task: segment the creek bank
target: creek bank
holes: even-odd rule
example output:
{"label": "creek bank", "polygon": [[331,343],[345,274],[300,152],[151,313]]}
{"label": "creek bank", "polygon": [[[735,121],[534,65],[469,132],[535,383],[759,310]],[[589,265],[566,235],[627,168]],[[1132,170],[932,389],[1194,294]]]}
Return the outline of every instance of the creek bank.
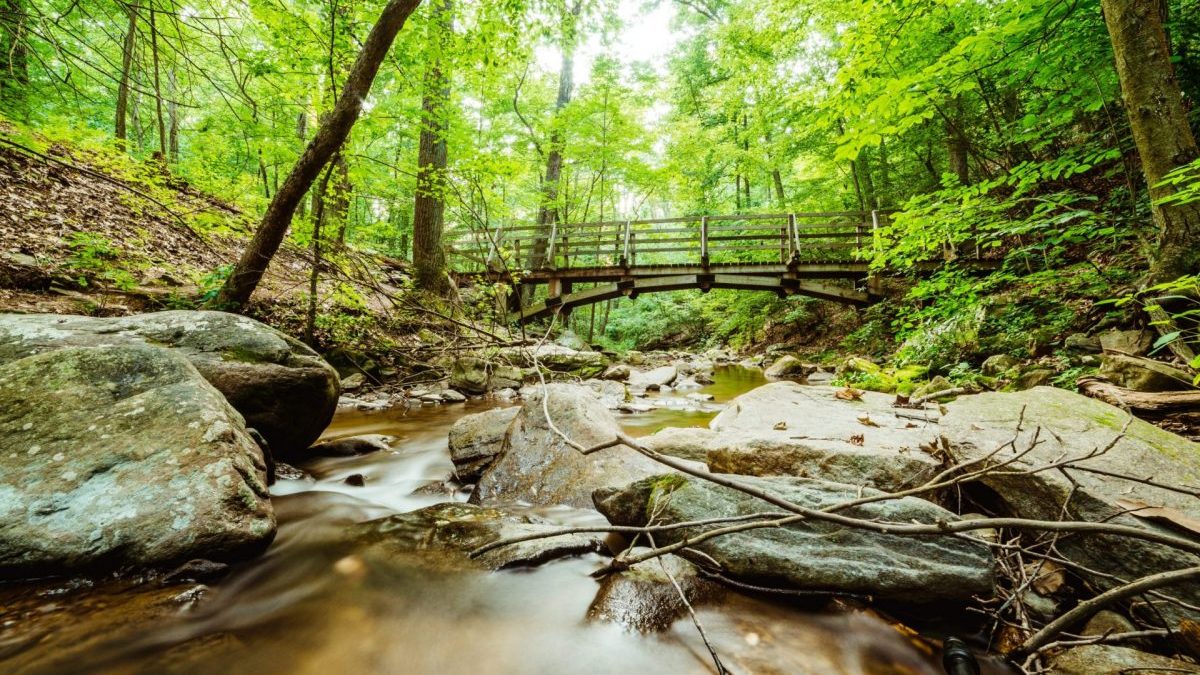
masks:
{"label": "creek bank", "polygon": [[267,491],[267,470],[263,452],[247,431],[242,417],[180,352],[135,343],[102,346],[65,346],[19,358],[10,350],[0,368],[0,577],[15,578],[123,568],[161,567],[199,557],[222,560],[240,559],[265,549],[275,534],[275,519]]}

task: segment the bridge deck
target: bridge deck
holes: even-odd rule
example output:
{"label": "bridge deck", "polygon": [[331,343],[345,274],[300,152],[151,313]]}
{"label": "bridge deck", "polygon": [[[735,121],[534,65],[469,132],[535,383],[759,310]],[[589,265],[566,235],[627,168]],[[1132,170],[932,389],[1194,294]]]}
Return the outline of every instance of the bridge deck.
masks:
{"label": "bridge deck", "polygon": [[[805,295],[856,305],[869,303],[876,285],[869,264],[880,244],[878,231],[888,216],[880,211],[690,216],[673,218],[520,226],[473,232],[458,238],[451,251],[456,272],[498,280],[517,279],[520,286],[547,285],[547,299],[513,309],[512,320],[524,322],[580,306],[619,297],[635,297],[641,293],[688,289],[728,288]],[[592,286],[573,293],[575,284]]]}

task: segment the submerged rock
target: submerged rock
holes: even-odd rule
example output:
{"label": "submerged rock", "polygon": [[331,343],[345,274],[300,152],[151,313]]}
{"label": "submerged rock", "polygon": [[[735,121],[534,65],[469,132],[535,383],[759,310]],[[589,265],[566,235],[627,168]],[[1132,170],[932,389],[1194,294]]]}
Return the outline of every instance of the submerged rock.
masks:
{"label": "submerged rock", "polygon": [[[807,590],[864,594],[886,599],[918,603],[961,601],[992,591],[994,562],[987,545],[970,537],[940,536],[911,537],[876,533],[823,522],[800,522],[782,527],[747,530],[696,543],[682,553],[697,562],[715,561],[728,576],[754,583]],[[651,513],[656,525],[778,511],[778,507],[744,493],[689,476],[661,475],[644,479],[619,489],[598,490],[594,496],[597,507],[614,525],[645,525]],[[809,479],[738,477],[739,482],[815,510],[875,493],[856,486]],[[925,500],[910,497],[872,503],[839,512],[847,516],[899,523],[953,521],[955,515]],[[672,543],[702,530],[694,527],[657,534],[658,544]]]}
{"label": "submerged rock", "polygon": [[266,469],[262,451],[247,433],[242,418],[181,354],[145,345],[59,349],[0,364],[0,577],[27,577],[127,567],[163,566],[201,557],[212,560],[229,560],[251,555],[271,543],[276,525],[266,486]]}
{"label": "submerged rock", "polygon": [[178,310],[115,318],[96,318],[79,316],[0,314],[0,364],[37,353],[68,347],[103,347],[141,344],[170,349],[186,357],[246,420],[246,425],[260,431],[274,451],[282,453],[309,447],[328,425],[337,405],[339,390],[338,373],[308,346],[266,325],[243,316],[221,312]]}
{"label": "submerged rock", "polygon": [[[949,405],[940,425],[946,450],[956,462],[981,461],[977,468],[1000,462],[1012,462],[1003,472],[984,476],[980,481],[997,494],[1011,515],[1029,519],[1061,520],[1066,512],[1071,519],[1126,525],[1184,538],[1196,535],[1156,520],[1154,508],[1195,522],[1200,520],[1200,499],[1143,483],[1145,477],[1177,485],[1200,485],[1200,445],[1139,420],[1133,420],[1121,435],[1129,416],[1124,411],[1097,400],[1060,389],[1041,387],[1018,393],[991,393],[964,397]],[[1058,553],[1100,574],[1082,574],[1101,591],[1120,583],[1110,575],[1126,580],[1200,564],[1200,557],[1147,541],[1108,535],[1073,534],[1057,541]],[[1194,584],[1159,590],[1195,605],[1200,603],[1200,586]],[[1072,467],[1032,473],[1021,470],[1082,458]],[[1161,602],[1156,609],[1169,618],[1182,616],[1183,609]]]}
{"label": "submerged rock", "polygon": [[585,508],[591,507],[591,491],[601,487],[620,485],[661,470],[657,464],[625,446],[616,446],[587,455],[570,446],[551,428],[546,415],[547,409],[555,427],[576,443],[586,448],[614,439],[619,429],[616,420],[595,394],[583,387],[565,384],[550,384],[545,388],[549,397],[544,408],[541,391],[527,398],[506,432],[502,452],[482,474],[471,497],[472,502],[484,504],[518,501],[541,505],[562,504]]}
{"label": "submerged rock", "polygon": [[456,421],[449,431],[449,447],[451,459],[455,466],[455,472],[458,479],[464,482],[474,482],[502,450],[505,436],[512,420],[520,410],[517,406],[490,410],[480,413],[465,416]]}
{"label": "submerged rock", "polygon": [[425,561],[439,566],[460,567],[483,567],[493,569],[536,565],[563,557],[598,551],[603,548],[602,538],[577,534],[533,540],[496,549],[474,559],[467,557],[473,550],[502,539],[559,530],[561,526],[508,508],[479,506],[459,503],[443,503],[408,513],[395,515],[352,526],[348,535],[355,544],[366,547],[365,555],[388,557],[418,555]]}
{"label": "submerged rock", "polygon": [[390,450],[395,437],[377,434],[370,434],[366,435],[356,436],[335,439],[319,443],[296,455],[296,459],[305,459],[313,457],[348,457],[369,454],[374,452]]}
{"label": "submerged rock", "polygon": [[671,554],[661,558],[640,563],[620,572],[604,577],[597,595],[588,608],[588,620],[615,623],[629,630],[646,633],[664,631],[688,612],[683,598],[694,607],[723,596],[723,587],[700,576],[695,566],[683,559]]}

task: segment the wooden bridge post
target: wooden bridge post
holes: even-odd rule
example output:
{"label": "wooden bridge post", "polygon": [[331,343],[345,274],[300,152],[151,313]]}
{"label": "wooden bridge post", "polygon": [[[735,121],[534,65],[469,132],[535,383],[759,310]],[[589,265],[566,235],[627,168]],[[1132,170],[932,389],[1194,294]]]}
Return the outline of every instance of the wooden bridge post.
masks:
{"label": "wooden bridge post", "polygon": [[555,267],[554,260],[556,239],[557,235],[558,222],[555,220],[551,223],[551,227],[545,264],[552,268]]}
{"label": "wooden bridge post", "polygon": [[[870,296],[878,296],[882,295],[882,276],[877,272],[870,272],[867,279],[867,291]],[[871,210],[872,242],[872,252],[875,253],[878,245],[878,232],[880,221],[878,210]]]}
{"label": "wooden bridge post", "polygon": [[700,263],[703,267],[707,268],[709,264],[708,243],[708,220],[707,216],[702,216],[700,226]]}
{"label": "wooden bridge post", "polygon": [[631,249],[631,220],[626,220],[624,224],[623,237],[623,245],[621,257],[621,266],[627,268],[632,264]]}
{"label": "wooden bridge post", "polygon": [[785,264],[789,261],[790,238],[790,219],[784,225],[780,227],[780,262]]}

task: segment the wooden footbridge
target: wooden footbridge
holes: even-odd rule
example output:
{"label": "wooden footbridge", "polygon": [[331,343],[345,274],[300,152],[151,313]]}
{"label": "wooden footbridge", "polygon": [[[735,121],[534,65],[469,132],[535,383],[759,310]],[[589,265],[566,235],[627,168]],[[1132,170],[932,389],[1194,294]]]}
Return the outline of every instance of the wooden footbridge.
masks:
{"label": "wooden footbridge", "polygon": [[[574,308],[621,297],[636,298],[639,294],[690,289],[708,290],[716,288],[775,292],[781,296],[803,295],[859,306],[868,305],[878,294],[878,279],[868,267],[878,242],[877,231],[887,216],[883,211],[860,212],[790,213],[703,216],[510,227],[472,233],[457,239],[450,253],[457,273],[486,275],[490,280],[517,280],[509,306],[512,320],[526,322],[558,313],[567,314]],[[530,291],[540,285],[548,287],[544,299]]]}

